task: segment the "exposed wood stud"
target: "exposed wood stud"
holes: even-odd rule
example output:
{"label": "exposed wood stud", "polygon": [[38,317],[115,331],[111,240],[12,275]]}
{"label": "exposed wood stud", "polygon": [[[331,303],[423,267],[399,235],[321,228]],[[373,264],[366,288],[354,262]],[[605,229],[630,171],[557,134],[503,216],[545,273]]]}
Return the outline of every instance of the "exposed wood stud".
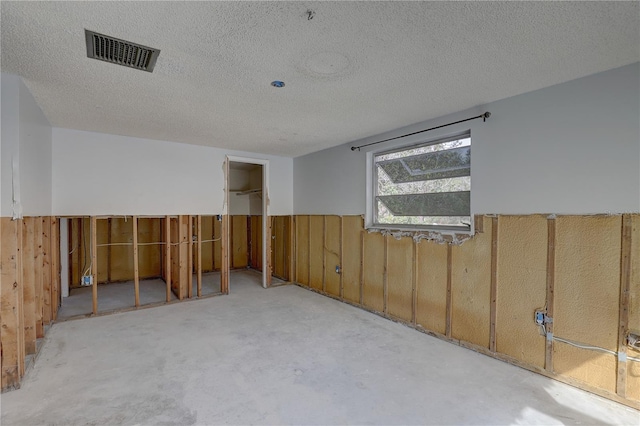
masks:
{"label": "exposed wood stud", "polygon": [[54,217],[51,224],[52,234],[51,240],[52,244],[51,252],[52,254],[51,260],[52,280],[52,289],[53,293],[52,298],[52,320],[57,320],[57,314],[60,303],[61,286],[59,264],[60,266],[60,240],[59,221]]}
{"label": "exposed wood stud", "polygon": [[43,226],[41,217],[33,217],[34,233],[34,238],[33,242],[34,252],[34,260],[33,267],[35,274],[34,285],[35,293],[35,298],[34,302],[35,308],[35,316],[36,338],[43,338],[44,334],[43,313],[44,309],[43,305],[44,299],[43,264],[42,246],[43,232],[42,233]]}
{"label": "exposed wood stud", "polygon": [[23,225],[24,219],[13,221],[16,225],[17,228],[16,257],[17,255],[16,264],[17,269],[15,274],[14,289],[17,285],[17,312],[18,320],[17,325],[18,329],[17,333],[18,351],[18,361],[19,377],[22,377],[25,373],[26,340],[24,322],[24,284],[21,273],[24,267],[23,256],[24,258],[24,244]]}
{"label": "exposed wood stud", "polygon": [[22,316],[18,305],[21,298],[20,272],[18,258],[21,241],[19,229],[23,226],[21,221],[14,221],[9,218],[0,218],[0,225],[1,244],[0,253],[1,257],[0,280],[0,345],[2,349],[1,389],[12,389],[19,386],[21,374],[21,362],[22,356],[20,347],[24,344],[20,339],[20,330],[24,331],[21,322]]}
{"label": "exposed wood stud", "polygon": [[[266,268],[266,286],[269,287],[271,286],[272,277],[273,273],[273,265],[271,260],[272,258],[271,254],[273,249],[272,246],[272,229],[271,222],[272,224],[271,218],[267,215],[267,227],[265,236],[267,243],[267,252],[266,259],[267,263]],[[266,214],[266,212],[263,213]]]}
{"label": "exposed wood stud", "polygon": [[418,261],[417,263],[418,255],[418,243],[413,239],[412,248],[412,263],[413,267],[412,280],[412,316],[411,321],[413,325],[417,325],[417,291],[418,269]]}
{"label": "exposed wood stud", "polygon": [[139,276],[139,266],[138,243],[138,216],[133,216],[132,220],[133,232],[133,255],[134,277],[134,284],[135,302],[135,306],[138,307],[140,306]]}
{"label": "exposed wood stud", "polygon": [[[548,239],[547,262],[547,289],[546,294],[547,316],[553,319],[554,311],[554,291],[555,269],[555,257],[556,235],[556,220],[552,218],[547,219],[548,229]],[[546,330],[547,334],[545,356],[545,370],[549,373],[553,373],[553,339],[551,338],[553,335],[553,322],[546,323]]]}
{"label": "exposed wood stud", "polygon": [[324,214],[322,217],[322,228],[323,226],[322,233],[322,291],[326,294],[326,253],[327,249],[326,244],[326,217]]}
{"label": "exposed wood stud", "polygon": [[106,247],[107,251],[107,282],[111,282],[112,258],[112,217],[107,219],[108,222],[107,227],[108,227],[107,236],[107,242],[108,246]]}
{"label": "exposed wood stud", "polygon": [[42,257],[43,279],[43,325],[49,325],[52,320],[52,295],[53,297],[52,284],[51,257],[52,253],[51,232],[51,217],[41,217],[42,225]]}
{"label": "exposed wood stud", "polygon": [[365,230],[363,229],[360,235],[360,271],[359,294],[359,302],[361,306],[363,305],[364,291],[363,293],[364,279],[364,266],[365,268],[364,261],[365,251],[364,247],[365,247],[364,241],[365,235]]}
{"label": "exposed wood stud", "polygon": [[447,287],[446,310],[446,324],[445,333],[446,337],[451,338],[452,318],[452,248],[451,244],[447,244]]}
{"label": "exposed wood stud", "polygon": [[296,239],[297,231],[297,225],[296,216],[291,215],[289,220],[290,244],[289,251],[288,255],[290,260],[289,263],[289,282],[297,282],[296,269],[297,237]]}
{"label": "exposed wood stud", "polygon": [[197,281],[197,296],[199,299],[202,295],[202,216],[198,214],[197,219],[196,230],[197,238],[196,259]]}
{"label": "exposed wood stud", "polygon": [[193,295],[193,217],[190,215],[188,215],[187,222],[187,229],[188,231],[186,235],[187,239],[187,274],[187,297],[192,299]]}
{"label": "exposed wood stud", "polygon": [[308,286],[311,286],[311,216],[307,214],[307,246],[308,244],[307,251],[307,274]]}
{"label": "exposed wood stud", "polygon": [[388,312],[388,240],[389,236],[385,235],[383,238],[383,247],[384,253],[383,258],[384,258],[383,281],[383,313],[386,315]]}
{"label": "exposed wood stud", "polygon": [[90,249],[91,257],[91,271],[93,283],[92,284],[92,311],[94,315],[98,313],[98,290],[97,286],[98,274],[97,251],[97,219],[94,215],[90,219],[91,251]]}
{"label": "exposed wood stud", "polygon": [[22,266],[20,270],[22,274],[23,290],[24,323],[25,349],[25,354],[31,354],[35,353],[36,347],[36,322],[35,313],[36,309],[35,298],[35,269],[34,265],[35,261],[34,234],[34,217],[25,217],[22,221],[23,228],[22,241]]}
{"label": "exposed wood stud", "polygon": [[340,225],[339,229],[340,233],[339,238],[339,247],[340,253],[339,257],[340,271],[340,279],[339,296],[340,300],[344,300],[344,276],[343,272],[344,262],[344,247],[343,243],[344,229],[344,221],[342,216],[340,216]]}
{"label": "exposed wood stud", "polygon": [[229,248],[230,250],[229,243],[230,239],[229,232],[229,215],[227,214],[222,216],[221,233],[221,255],[222,259],[221,270],[221,293],[225,294],[229,294]]}
{"label": "exposed wood stud", "polygon": [[171,266],[172,261],[171,256],[171,220],[170,216],[166,216],[165,219],[165,271],[166,293],[166,302],[171,302],[171,273],[172,275]]}
{"label": "exposed wood stud", "polygon": [[493,217],[492,222],[491,258],[491,273],[490,296],[490,346],[489,348],[491,352],[496,352],[496,330],[497,308],[497,264],[498,242],[498,225],[499,227],[498,217]]}
{"label": "exposed wood stud", "polygon": [[627,362],[626,360],[627,348],[626,344],[629,322],[629,298],[631,282],[632,221],[632,216],[626,213],[622,218],[621,247],[620,291],[619,321],[618,338],[618,349],[617,370],[616,393],[622,397],[626,397]]}
{"label": "exposed wood stud", "polygon": [[475,215],[474,219],[475,221],[474,226],[475,230],[474,228],[475,233],[484,233],[484,215]]}

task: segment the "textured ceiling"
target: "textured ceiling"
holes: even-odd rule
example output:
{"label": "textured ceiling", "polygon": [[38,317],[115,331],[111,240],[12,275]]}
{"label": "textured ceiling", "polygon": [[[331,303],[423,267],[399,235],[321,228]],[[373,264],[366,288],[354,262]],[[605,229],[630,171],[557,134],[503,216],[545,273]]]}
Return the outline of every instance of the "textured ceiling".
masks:
{"label": "textured ceiling", "polygon": [[[1,2],[1,70],[22,76],[53,126],[289,156],[301,155],[507,97],[632,63],[640,60],[640,2],[178,2]],[[154,73],[148,73],[86,58],[84,28],[161,49]],[[286,86],[277,90],[269,85],[272,80],[285,80]],[[307,10],[314,11],[313,19],[308,19]]]}

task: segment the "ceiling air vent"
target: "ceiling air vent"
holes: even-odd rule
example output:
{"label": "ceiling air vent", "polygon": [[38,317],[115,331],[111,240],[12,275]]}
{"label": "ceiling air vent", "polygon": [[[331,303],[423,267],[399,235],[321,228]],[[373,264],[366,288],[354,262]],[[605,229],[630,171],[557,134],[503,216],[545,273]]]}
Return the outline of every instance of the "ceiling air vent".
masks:
{"label": "ceiling air vent", "polygon": [[85,34],[88,57],[112,63],[145,71],[152,72],[156,63],[160,50],[97,33],[85,29]]}

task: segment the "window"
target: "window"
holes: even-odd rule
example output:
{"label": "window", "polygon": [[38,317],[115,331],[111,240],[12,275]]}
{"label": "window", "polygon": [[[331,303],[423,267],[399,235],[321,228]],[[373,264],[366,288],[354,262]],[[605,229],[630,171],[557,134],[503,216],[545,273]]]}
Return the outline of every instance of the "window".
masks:
{"label": "window", "polygon": [[373,154],[372,198],[373,227],[382,228],[436,229],[443,230],[471,231],[470,199],[471,181],[470,171],[471,161],[471,143],[470,132],[465,134],[391,151],[382,152]]}

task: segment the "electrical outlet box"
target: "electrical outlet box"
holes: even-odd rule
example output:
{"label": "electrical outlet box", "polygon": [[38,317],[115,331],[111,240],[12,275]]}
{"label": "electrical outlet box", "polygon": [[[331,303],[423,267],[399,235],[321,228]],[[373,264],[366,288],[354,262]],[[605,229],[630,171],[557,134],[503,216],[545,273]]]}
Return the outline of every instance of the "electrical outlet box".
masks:
{"label": "electrical outlet box", "polygon": [[335,270],[336,273],[339,274],[341,273],[341,269],[339,265],[336,265]]}
{"label": "electrical outlet box", "polygon": [[93,285],[93,276],[91,275],[84,275],[86,276],[82,276],[82,286],[89,286]]}
{"label": "electrical outlet box", "polygon": [[536,324],[541,326],[544,325],[545,322],[546,312],[545,312],[541,310],[536,310],[535,313],[535,320]]}
{"label": "electrical outlet box", "polygon": [[216,215],[216,220],[218,221],[222,221],[222,215]]}

